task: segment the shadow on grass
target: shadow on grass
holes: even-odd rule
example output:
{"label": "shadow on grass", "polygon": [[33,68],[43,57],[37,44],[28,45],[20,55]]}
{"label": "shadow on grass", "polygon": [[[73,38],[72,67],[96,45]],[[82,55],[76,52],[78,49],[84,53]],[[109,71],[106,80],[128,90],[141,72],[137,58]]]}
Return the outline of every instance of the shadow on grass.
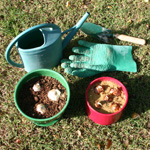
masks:
{"label": "shadow on grass", "polygon": [[129,78],[127,74],[122,72],[110,72],[106,73],[102,73],[93,77],[83,78],[79,81],[73,84],[70,84],[71,93],[71,97],[69,105],[65,113],[65,117],[69,117],[82,116],[86,115],[85,104],[85,92],[87,87],[91,81],[99,77],[106,76],[112,77],[117,79],[121,81],[125,86],[127,89],[129,97],[128,102],[122,117],[121,116],[121,120],[123,120],[129,118],[135,112],[139,114],[143,113],[148,110],[150,109],[150,101],[149,103],[150,96],[149,91],[150,93],[150,77],[148,76],[140,76],[133,78]]}

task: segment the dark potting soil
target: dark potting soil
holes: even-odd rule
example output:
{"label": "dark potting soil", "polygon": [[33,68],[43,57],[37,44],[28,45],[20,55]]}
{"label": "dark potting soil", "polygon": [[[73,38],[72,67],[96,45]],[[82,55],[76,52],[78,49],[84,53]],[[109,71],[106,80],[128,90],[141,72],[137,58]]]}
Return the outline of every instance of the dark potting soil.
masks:
{"label": "dark potting soil", "polygon": [[[48,118],[53,116],[60,112],[62,110],[66,103],[67,97],[67,93],[65,87],[57,80],[51,77],[47,76],[41,76],[32,79],[25,83],[20,90],[19,94],[18,95],[18,104],[23,112],[27,115],[34,118],[40,118],[38,119]],[[48,98],[48,92],[53,89],[58,89],[61,93],[61,95],[57,101],[53,101]],[[43,114],[40,113],[36,111],[36,106],[39,104],[44,104],[44,105],[46,108],[46,112]],[[33,86],[37,83],[39,83],[41,88],[41,90],[36,92],[33,90]]]}

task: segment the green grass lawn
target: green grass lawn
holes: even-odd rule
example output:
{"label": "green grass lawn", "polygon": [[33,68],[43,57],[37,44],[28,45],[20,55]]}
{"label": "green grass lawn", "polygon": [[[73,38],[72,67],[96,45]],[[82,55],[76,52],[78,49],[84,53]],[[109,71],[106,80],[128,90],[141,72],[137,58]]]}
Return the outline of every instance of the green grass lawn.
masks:
{"label": "green grass lawn", "polygon": [[[48,150],[52,149],[57,150],[84,150],[108,149],[117,150],[123,149],[136,150],[150,149],[150,3],[147,3],[142,0],[80,0],[77,1],[69,0],[69,6],[66,0],[29,0],[31,1],[23,0],[1,0],[0,3],[0,150],[39,150],[44,149]],[[110,29],[115,33],[119,33],[141,38],[146,39],[147,40],[147,44],[143,46],[121,41],[116,39],[112,39],[110,44],[123,45],[133,45],[133,56],[137,64],[138,69],[138,73],[122,72],[106,72],[87,78],[81,78],[69,75],[64,72],[60,65],[52,69],[63,75],[70,85],[71,93],[70,102],[61,120],[52,126],[46,127],[38,127],[21,115],[18,111],[15,105],[13,96],[15,87],[18,82],[26,72],[22,69],[14,67],[7,63],[5,56],[5,50],[13,38],[23,31],[35,25],[43,23],[54,23],[60,27],[62,31],[68,29],[76,24],[79,19],[83,16],[86,11],[90,12],[90,15],[86,21],[97,24]],[[129,100],[122,117],[117,123],[107,126],[98,125],[90,120],[87,115],[85,109],[85,92],[88,85],[92,80],[104,76],[108,76],[113,77],[121,81],[127,88],[129,96]],[[78,40],[83,40],[101,43],[97,40],[90,37],[79,31],[77,33],[68,45],[63,52],[65,59],[72,53],[71,49],[77,45]],[[11,58],[17,62],[21,62],[16,48],[14,47],[11,54]]]}

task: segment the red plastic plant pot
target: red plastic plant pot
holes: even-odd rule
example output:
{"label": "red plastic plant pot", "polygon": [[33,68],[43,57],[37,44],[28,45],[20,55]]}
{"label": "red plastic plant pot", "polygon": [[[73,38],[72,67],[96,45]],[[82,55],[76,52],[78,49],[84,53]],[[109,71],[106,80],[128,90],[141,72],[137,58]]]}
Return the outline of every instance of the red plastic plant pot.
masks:
{"label": "red plastic plant pot", "polygon": [[[126,87],[118,80],[114,78],[110,77],[101,77],[99,78],[98,78],[92,81],[87,88],[86,93],[86,111],[89,118],[94,122],[101,125],[109,125],[118,121],[120,118],[127,104],[128,100],[128,93]],[[88,100],[88,95],[87,97],[90,88],[91,86],[98,82],[102,82],[100,81],[110,81],[115,83],[119,85],[122,89],[125,95],[125,103],[122,108],[118,111],[114,113],[108,114],[101,113],[97,111],[91,107]]]}

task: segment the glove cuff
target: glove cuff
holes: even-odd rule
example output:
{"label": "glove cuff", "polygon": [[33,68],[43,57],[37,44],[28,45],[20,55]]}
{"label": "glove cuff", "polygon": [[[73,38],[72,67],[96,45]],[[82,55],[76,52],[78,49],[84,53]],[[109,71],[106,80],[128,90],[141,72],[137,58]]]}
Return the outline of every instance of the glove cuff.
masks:
{"label": "glove cuff", "polygon": [[136,63],[133,58],[132,55],[132,46],[116,46],[119,48],[114,48],[115,50],[114,60],[116,68],[116,70],[121,71],[133,72],[137,72],[137,67]]}

